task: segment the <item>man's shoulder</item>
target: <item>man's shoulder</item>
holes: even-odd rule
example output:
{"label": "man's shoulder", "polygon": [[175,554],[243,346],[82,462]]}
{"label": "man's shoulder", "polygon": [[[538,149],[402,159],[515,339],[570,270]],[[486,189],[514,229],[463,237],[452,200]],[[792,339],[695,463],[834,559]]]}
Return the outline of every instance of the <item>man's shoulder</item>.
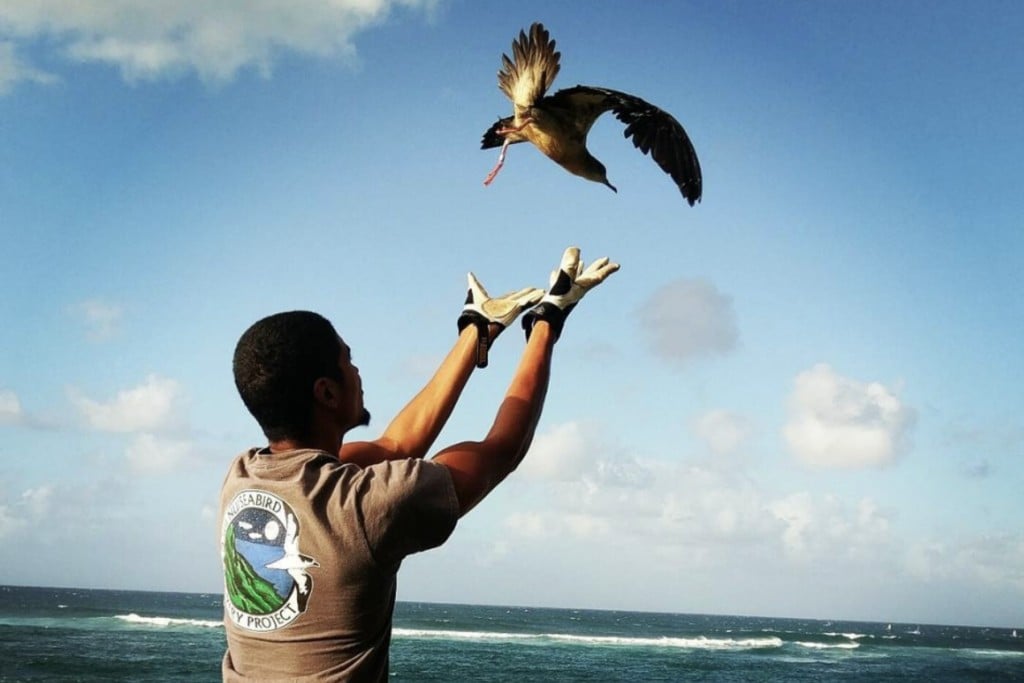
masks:
{"label": "man's shoulder", "polygon": [[272,452],[267,448],[252,447],[240,453],[233,458],[231,466],[272,478],[276,476],[287,476],[286,473],[303,469],[319,469],[345,466],[335,455],[318,449],[298,449],[286,451]]}
{"label": "man's shoulder", "polygon": [[454,529],[459,517],[459,508],[453,481],[447,468],[443,465],[427,460],[409,459],[380,463],[364,470],[365,485],[361,487],[360,504],[368,540],[373,553],[382,562],[396,561],[409,554],[437,546],[444,542]]}
{"label": "man's shoulder", "polygon": [[420,488],[445,490],[453,486],[450,472],[445,465],[429,460],[410,458],[380,462],[358,470],[371,486],[375,485]]}
{"label": "man's shoulder", "polygon": [[340,489],[357,486],[361,471],[358,467],[340,462],[337,457],[323,451],[308,449],[270,453],[267,449],[251,448],[236,455],[229,465],[221,488],[222,500],[248,489],[268,490],[283,495],[305,495],[315,490]]}

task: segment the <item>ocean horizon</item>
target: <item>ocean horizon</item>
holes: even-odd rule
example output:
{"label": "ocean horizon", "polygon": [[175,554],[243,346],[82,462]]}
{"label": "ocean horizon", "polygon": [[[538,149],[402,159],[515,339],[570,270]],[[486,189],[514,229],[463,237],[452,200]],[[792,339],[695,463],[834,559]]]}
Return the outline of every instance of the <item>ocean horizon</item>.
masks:
{"label": "ocean horizon", "polygon": [[[396,606],[391,657],[391,679],[412,681],[527,680],[660,681],[690,680],[735,681],[927,680],[931,681],[1024,680],[1024,640],[1015,628],[634,611],[435,603],[402,601]],[[219,680],[224,643],[221,594],[18,586],[0,586],[0,681]]]}

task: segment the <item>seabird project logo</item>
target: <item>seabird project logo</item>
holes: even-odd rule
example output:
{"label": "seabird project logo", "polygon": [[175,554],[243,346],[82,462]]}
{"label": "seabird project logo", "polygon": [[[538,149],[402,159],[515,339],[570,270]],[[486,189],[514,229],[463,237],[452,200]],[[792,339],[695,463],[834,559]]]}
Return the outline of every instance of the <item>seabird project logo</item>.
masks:
{"label": "seabird project logo", "polygon": [[315,559],[299,552],[299,526],[295,515],[289,505],[279,497],[263,490],[243,490],[233,498],[224,513],[222,558],[225,581],[225,610],[230,619],[241,628],[261,632],[273,631],[285,627],[305,611],[312,588],[312,579],[306,570],[321,566]]}

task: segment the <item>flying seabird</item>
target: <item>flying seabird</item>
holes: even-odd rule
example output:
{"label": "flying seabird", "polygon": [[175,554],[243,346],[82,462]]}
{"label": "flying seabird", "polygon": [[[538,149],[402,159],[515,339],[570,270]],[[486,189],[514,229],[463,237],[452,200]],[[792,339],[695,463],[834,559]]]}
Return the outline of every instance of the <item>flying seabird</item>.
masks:
{"label": "flying seabird", "polygon": [[299,535],[296,520],[292,514],[288,514],[286,518],[286,536],[283,543],[284,556],[275,561],[264,566],[267,568],[285,570],[294,581],[300,594],[306,594],[308,590],[310,579],[307,573],[308,569],[321,566],[316,560],[309,556],[299,552]]}
{"label": "flying seabird", "polygon": [[502,54],[503,67],[498,74],[499,87],[514,103],[514,116],[501,118],[483,134],[481,149],[501,147],[498,163],[483,182],[489,186],[503,165],[508,145],[528,140],[543,153],[571,173],[605,185],[617,192],[616,188],[608,181],[604,165],[587,151],[586,138],[595,120],[604,112],[611,111],[626,127],[624,134],[639,149],[650,156],[673,180],[690,206],[701,200],[702,192],[701,169],[693,146],[684,129],[672,115],[636,96],[607,88],[579,85],[546,95],[560,69],[560,53],[555,51],[555,42],[541,23],[533,23],[528,36],[523,30],[512,44],[513,59]]}

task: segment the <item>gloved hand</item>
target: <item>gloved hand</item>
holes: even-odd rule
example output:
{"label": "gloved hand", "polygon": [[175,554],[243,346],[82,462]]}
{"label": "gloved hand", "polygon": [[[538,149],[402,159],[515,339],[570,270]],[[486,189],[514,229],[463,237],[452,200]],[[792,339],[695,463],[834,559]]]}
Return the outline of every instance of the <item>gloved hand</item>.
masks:
{"label": "gloved hand", "polygon": [[528,339],[536,321],[544,320],[549,323],[557,338],[560,334],[566,317],[587,292],[620,268],[619,264],[610,262],[607,257],[598,259],[585,268],[580,258],[580,250],[576,247],[569,247],[565,251],[559,268],[552,272],[549,290],[535,307],[524,316],[522,323]]}
{"label": "gloved hand", "polygon": [[[458,319],[458,328],[460,332],[469,324],[475,324],[479,331],[476,358],[477,367],[486,367],[488,350],[491,343],[503,329],[513,322],[526,308],[538,302],[544,294],[542,289],[529,287],[497,297],[490,297],[485,289],[472,272],[467,274],[468,288],[465,304]],[[492,337],[490,327],[493,323],[498,329]]]}

